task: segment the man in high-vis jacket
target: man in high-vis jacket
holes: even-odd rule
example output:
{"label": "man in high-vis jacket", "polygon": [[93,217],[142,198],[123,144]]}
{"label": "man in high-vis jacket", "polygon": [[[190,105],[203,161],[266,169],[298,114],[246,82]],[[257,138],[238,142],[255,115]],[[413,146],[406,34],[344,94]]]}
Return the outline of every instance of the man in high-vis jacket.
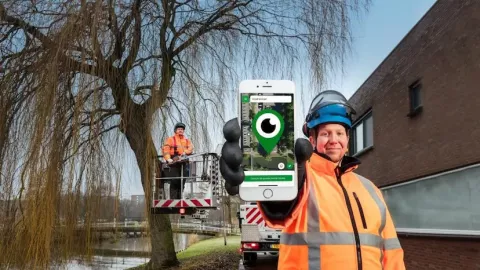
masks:
{"label": "man in high-vis jacket", "polygon": [[193,149],[193,145],[191,141],[184,135],[185,129],[186,128],[185,124],[178,122],[174,127],[174,135],[167,138],[164,144],[163,149],[163,157],[168,163],[172,163],[175,157],[183,156],[192,154]]}
{"label": "man in high-vis jacket", "polygon": [[[331,270],[344,269],[351,270],[401,270],[405,269],[402,249],[396,233],[395,227],[381,192],[371,181],[353,172],[361,164],[358,159],[346,155],[352,122],[351,117],[355,112],[341,93],[331,90],[320,92],[312,102],[302,131],[310,140],[298,138],[295,144],[295,155],[298,168],[298,196],[293,201],[271,202],[257,202],[268,227],[283,229],[280,242],[278,269]],[[244,174],[241,164],[242,153],[239,146],[240,128],[236,118],[226,123],[223,130],[226,141],[223,147],[220,166],[221,172],[226,181],[226,188],[230,195],[238,195],[238,186],[243,182]]]}
{"label": "man in high-vis jacket", "polygon": [[183,189],[185,185],[185,178],[183,181],[183,185],[181,185],[182,182],[180,178],[181,177],[182,167],[183,169],[183,176],[188,176],[188,162],[178,162],[180,157],[186,158],[187,156],[192,154],[193,150],[193,144],[184,134],[186,126],[182,123],[177,123],[174,127],[174,135],[167,138],[164,144],[163,149],[163,157],[166,162],[170,165],[162,171],[165,177],[165,182],[170,182],[170,199],[181,199],[181,189]]}

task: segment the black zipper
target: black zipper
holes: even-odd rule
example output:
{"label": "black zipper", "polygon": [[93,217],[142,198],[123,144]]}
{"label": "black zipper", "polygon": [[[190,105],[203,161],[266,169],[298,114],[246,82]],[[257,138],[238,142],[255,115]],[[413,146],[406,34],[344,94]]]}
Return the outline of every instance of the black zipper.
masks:
{"label": "black zipper", "polygon": [[352,225],[354,233],[354,235],[356,246],[357,262],[358,266],[358,270],[362,270],[362,257],[360,243],[359,235],[357,227],[352,208],[347,191],[343,185],[342,180],[341,182],[341,177],[338,166],[336,170],[335,170],[337,181],[341,187],[343,191],[347,207]]}
{"label": "black zipper", "polygon": [[356,193],[354,191],[353,194],[355,198],[356,202],[360,212],[362,222],[364,230],[365,229],[367,229],[366,219],[365,218],[362,206],[361,205],[360,201]]}

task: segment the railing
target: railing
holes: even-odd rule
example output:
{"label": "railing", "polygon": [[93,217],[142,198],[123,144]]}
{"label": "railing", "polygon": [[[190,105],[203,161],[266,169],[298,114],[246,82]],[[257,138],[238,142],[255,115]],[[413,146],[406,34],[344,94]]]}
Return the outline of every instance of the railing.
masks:
{"label": "railing", "polygon": [[172,223],[172,229],[190,229],[193,231],[208,231],[222,233],[224,232],[228,234],[236,234],[240,235],[240,230],[238,227],[230,226],[229,224],[226,226],[215,226],[212,224],[202,223],[204,224],[190,223]]}
{"label": "railing", "polygon": [[[205,223],[201,224],[197,223],[171,223],[173,232],[198,233],[223,233],[231,235],[240,235],[240,229],[235,226],[231,226],[228,224],[225,226],[214,224]],[[93,231],[121,231],[125,232],[130,231],[140,232],[146,230],[147,226],[146,222],[135,224],[125,224],[125,222],[109,222],[107,223],[102,223],[92,224],[89,228]],[[77,228],[82,230],[85,226],[83,224],[79,224]]]}
{"label": "railing", "polygon": [[[218,166],[219,162],[219,156],[215,153],[199,153],[184,157],[185,160],[181,158],[173,163],[169,164],[162,162],[161,171],[167,170],[171,166],[178,162],[181,166],[179,170],[180,176],[166,176],[156,175],[152,185],[153,199],[174,199],[170,197],[170,181],[179,181],[180,183],[181,191],[180,189],[181,198],[186,199],[184,191],[184,186],[189,189],[189,193],[193,194],[194,190],[203,192],[205,198],[211,198],[213,194],[213,187],[218,184],[219,174]],[[157,157],[162,160],[162,155]],[[189,167],[186,170],[184,166]],[[212,181],[216,181],[215,185]],[[157,174],[160,171],[156,171]]]}

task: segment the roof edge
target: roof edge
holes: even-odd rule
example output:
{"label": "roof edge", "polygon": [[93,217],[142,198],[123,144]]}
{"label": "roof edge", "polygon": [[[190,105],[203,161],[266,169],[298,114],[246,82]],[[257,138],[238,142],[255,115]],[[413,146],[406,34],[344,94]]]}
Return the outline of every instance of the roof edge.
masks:
{"label": "roof edge", "polygon": [[400,46],[412,33],[418,26],[427,16],[431,11],[433,9],[438,5],[440,1],[436,0],[435,2],[425,13],[417,22],[404,36],[390,52],[380,63],[371,73],[365,80],[355,91],[350,97],[348,100],[350,101],[358,92],[374,75],[380,68],[390,57],[392,55],[397,51]]}

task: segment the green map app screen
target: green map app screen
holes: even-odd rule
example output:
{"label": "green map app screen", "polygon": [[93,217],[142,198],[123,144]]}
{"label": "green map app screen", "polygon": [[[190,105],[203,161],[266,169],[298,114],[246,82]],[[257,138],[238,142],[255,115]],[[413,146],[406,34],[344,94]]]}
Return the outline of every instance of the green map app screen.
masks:
{"label": "green map app screen", "polygon": [[294,94],[241,93],[241,123],[242,135],[241,146],[243,153],[243,163],[245,171],[245,179],[242,185],[246,187],[275,185],[276,186],[293,186],[294,172],[295,168],[294,163]]}

